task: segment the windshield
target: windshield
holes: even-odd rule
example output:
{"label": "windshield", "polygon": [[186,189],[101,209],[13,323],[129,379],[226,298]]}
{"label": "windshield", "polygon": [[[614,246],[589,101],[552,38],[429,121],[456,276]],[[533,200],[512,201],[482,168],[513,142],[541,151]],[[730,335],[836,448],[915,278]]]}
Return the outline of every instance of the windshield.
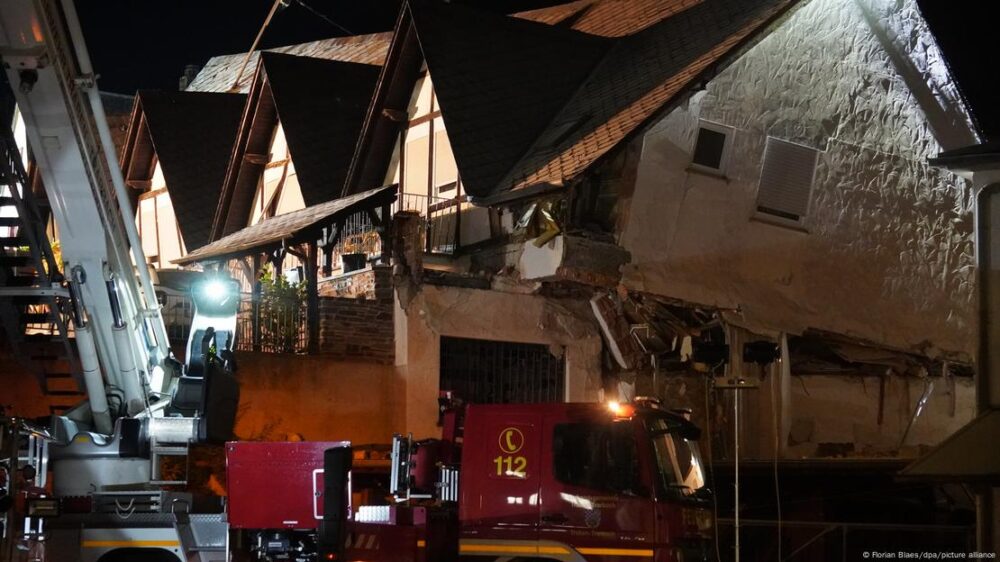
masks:
{"label": "windshield", "polygon": [[630,422],[584,422],[559,424],[554,427],[553,444],[554,473],[557,479],[564,484],[626,495],[637,495],[640,489],[639,466],[634,427]]}
{"label": "windshield", "polygon": [[662,489],[678,489],[685,495],[692,495],[705,488],[706,482],[704,466],[697,442],[680,436],[677,432],[677,426],[665,418],[648,418],[647,425],[654,447]]}

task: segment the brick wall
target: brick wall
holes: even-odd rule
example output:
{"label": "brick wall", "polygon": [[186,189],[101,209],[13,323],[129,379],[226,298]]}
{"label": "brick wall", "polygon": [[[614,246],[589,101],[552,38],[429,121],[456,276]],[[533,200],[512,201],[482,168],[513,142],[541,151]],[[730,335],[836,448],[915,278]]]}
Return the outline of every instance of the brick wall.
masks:
{"label": "brick wall", "polygon": [[389,267],[376,267],[366,274],[355,279],[369,283],[368,290],[361,291],[363,296],[356,298],[333,296],[320,296],[320,353],[334,357],[391,365],[394,361],[394,328],[393,319],[394,303],[390,272]]}

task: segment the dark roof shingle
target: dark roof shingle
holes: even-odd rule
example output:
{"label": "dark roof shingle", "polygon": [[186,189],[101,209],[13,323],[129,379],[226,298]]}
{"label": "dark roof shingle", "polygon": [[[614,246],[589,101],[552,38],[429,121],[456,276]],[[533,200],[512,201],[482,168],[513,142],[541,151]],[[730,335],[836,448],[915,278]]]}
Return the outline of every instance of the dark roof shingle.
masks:
{"label": "dark roof shingle", "polygon": [[[264,51],[319,59],[379,65],[383,64],[392,35],[390,32],[333,38],[271,49]],[[236,80],[236,76],[246,57],[246,52],[212,57],[189,86],[187,91],[228,92]],[[254,51],[250,56],[238,85],[238,91],[244,93],[248,91],[262,51]]]}
{"label": "dark roof shingle", "polygon": [[474,194],[490,191],[523,155],[610,47],[608,40],[582,33],[500,15],[494,15],[463,7],[429,2],[412,3],[411,11],[418,39],[432,79],[455,155],[461,169],[463,184]]}
{"label": "dark roof shingle", "polygon": [[340,195],[358,136],[380,72],[380,66],[293,56],[274,53],[264,53],[262,63],[270,85],[278,118],[284,130],[292,160],[299,178],[299,183],[304,201],[307,206],[327,201]]}
{"label": "dark roof shingle", "polygon": [[213,215],[225,174],[227,163],[236,135],[246,96],[241,94],[185,92],[139,91],[138,96],[138,109],[145,118],[153,148],[160,163],[182,235],[188,252],[208,243]]}
{"label": "dark roof shingle", "polygon": [[411,8],[412,18],[435,89],[465,188],[471,196],[482,197],[541,184],[558,185],[573,179],[675,101],[788,8],[797,0],[593,0],[519,15],[558,25],[553,26],[485,13],[458,6],[415,2]]}
{"label": "dark roof shingle", "polygon": [[[587,79],[553,118],[548,128],[532,147],[494,188],[493,193],[540,184],[557,184],[571,179],[583,171],[694,85],[702,74],[718,64],[790,4],[793,0],[706,0],[618,40]],[[552,146],[546,144],[545,140],[554,136],[562,123],[585,122]]]}
{"label": "dark roof shingle", "polygon": [[633,34],[659,22],[668,17],[709,0],[581,0],[576,2],[515,14],[515,17],[537,21],[551,25],[558,25],[590,34],[606,37],[618,37]]}
{"label": "dark roof shingle", "polygon": [[397,186],[391,185],[370,190],[269,218],[239,230],[190,253],[174,262],[183,265],[201,261],[226,259],[273,248],[283,242],[306,236],[310,232],[342,216],[346,216],[365,209],[375,209],[395,201]]}
{"label": "dark roof shingle", "polygon": [[243,228],[248,220],[256,186],[264,166],[244,160],[246,153],[266,154],[278,121],[282,126],[305,205],[311,206],[340,196],[356,144],[380,71],[380,66],[265,52],[261,57],[237,141],[233,149],[221,196],[216,207],[212,234],[215,239]]}

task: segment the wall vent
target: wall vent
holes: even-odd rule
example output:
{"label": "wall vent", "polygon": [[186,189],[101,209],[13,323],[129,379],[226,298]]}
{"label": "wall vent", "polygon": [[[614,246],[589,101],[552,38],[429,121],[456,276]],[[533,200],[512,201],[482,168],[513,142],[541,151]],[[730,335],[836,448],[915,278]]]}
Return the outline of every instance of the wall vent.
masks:
{"label": "wall vent", "polygon": [[768,136],[766,144],[757,198],[757,213],[801,224],[803,218],[807,215],[817,160],[818,151],[809,147],[774,138]]}

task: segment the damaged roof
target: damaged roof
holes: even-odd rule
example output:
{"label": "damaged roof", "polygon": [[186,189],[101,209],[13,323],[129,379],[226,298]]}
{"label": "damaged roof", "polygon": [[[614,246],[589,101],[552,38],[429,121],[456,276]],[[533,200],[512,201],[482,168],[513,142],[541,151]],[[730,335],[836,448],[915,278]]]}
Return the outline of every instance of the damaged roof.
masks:
{"label": "damaged roof", "polygon": [[[340,37],[269,49],[263,52],[280,53],[327,60],[381,65],[384,61],[392,36],[391,32]],[[247,54],[239,53],[212,57],[189,86],[187,91],[226,92],[231,89]],[[257,67],[261,51],[253,51],[239,81],[238,91],[244,93],[248,92],[254,74],[253,70]]]}
{"label": "damaged roof", "polygon": [[246,161],[247,154],[267,154],[275,127],[281,122],[305,205],[310,206],[330,200],[340,195],[355,147],[380,71],[380,66],[265,52],[261,57],[239,134],[215,213],[212,237],[217,238],[246,226],[259,177],[264,168],[263,164]]}
{"label": "damaged roof", "polygon": [[122,169],[127,179],[147,180],[152,178],[154,156],[159,161],[187,250],[194,250],[208,242],[214,211],[246,98],[241,94],[148,91],[138,92],[122,160]]}
{"label": "damaged roof", "polygon": [[[710,77],[765,30],[798,0],[584,0],[564,5],[521,13],[514,17],[486,13],[458,5],[416,0],[409,4],[409,19],[401,18],[393,41],[409,41],[411,25],[432,78],[466,192],[481,199],[524,188],[564,185],[595,164],[603,155],[630,137]],[[398,87],[388,66],[379,88]],[[366,138],[361,142],[385,145],[385,140]],[[352,177],[350,188],[360,188],[362,180]],[[369,122],[368,127],[377,130],[379,124]],[[368,120],[378,119],[374,110]]]}

